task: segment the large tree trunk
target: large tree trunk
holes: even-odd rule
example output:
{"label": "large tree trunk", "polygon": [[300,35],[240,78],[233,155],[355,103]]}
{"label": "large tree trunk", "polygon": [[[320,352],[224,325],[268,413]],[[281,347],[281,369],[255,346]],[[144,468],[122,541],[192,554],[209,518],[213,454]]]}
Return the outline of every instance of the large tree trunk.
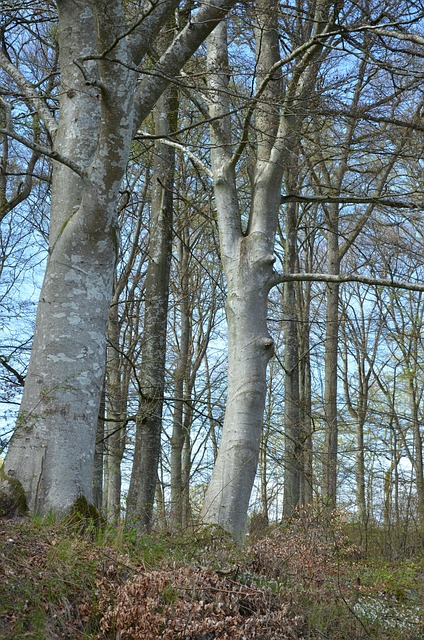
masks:
{"label": "large tree trunk", "polygon": [[220,525],[236,535],[243,535],[246,525],[246,515],[257,466],[266,394],[266,368],[273,351],[273,341],[268,332],[266,317],[269,282],[272,275],[272,264],[269,258],[270,250],[265,244],[262,234],[254,233],[240,241],[237,253],[227,269],[228,295],[226,306],[228,326],[228,392],[222,439],[217,460],[205,500],[203,516],[206,521]]}
{"label": "large tree trunk", "polygon": [[[33,348],[17,426],[6,460],[6,471],[20,480],[26,493],[31,510],[43,513],[53,510],[58,513],[66,511],[81,494],[91,501],[94,447],[104,374],[107,322],[116,256],[116,235],[113,222],[120,180],[124,171],[132,132],[132,93],[124,88],[130,86],[134,73],[117,64],[86,62],[83,74],[74,61],[84,54],[96,53],[96,34],[106,42],[114,37],[115,25],[123,21],[121,14],[112,10],[107,13],[112,24],[102,25],[111,31],[107,37],[101,26],[96,29],[94,17],[85,0],[77,0],[73,3],[59,2],[59,32],[62,78],[60,116],[55,148],[61,155],[71,159],[81,174],[57,163],[53,174],[49,257],[38,308]],[[98,87],[100,69],[106,99]],[[126,60],[125,51],[119,51],[122,61]]]}
{"label": "large tree trunk", "polygon": [[122,2],[102,0],[58,0],[61,80],[59,125],[54,143],[56,158],[66,164],[56,163],[53,174],[49,257],[38,309],[33,347],[18,424],[8,452],[5,470],[22,482],[31,511],[64,513],[81,494],[91,501],[94,447],[104,374],[107,322],[112,289],[117,243],[114,221],[120,185],[127,163],[133,134],[177,73],[233,4],[234,0],[218,0],[201,6],[188,25],[140,83],[136,70],[158,32],[172,14],[178,2],[171,0],[158,3],[138,25],[127,29]]}

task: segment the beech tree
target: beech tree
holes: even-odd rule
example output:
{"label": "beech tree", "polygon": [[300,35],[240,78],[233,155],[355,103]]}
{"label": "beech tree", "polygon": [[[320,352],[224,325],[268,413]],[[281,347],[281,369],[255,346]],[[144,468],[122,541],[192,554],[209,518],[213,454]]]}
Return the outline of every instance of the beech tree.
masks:
{"label": "beech tree", "polygon": [[[378,301],[370,297],[368,289],[359,285],[352,285],[353,293],[348,288],[341,300],[342,305],[341,322],[342,348],[342,377],[346,407],[354,422],[355,436],[355,474],[356,506],[359,521],[366,531],[369,515],[367,505],[366,478],[366,438],[365,425],[367,424],[369,407],[372,402],[372,387],[375,386],[373,372],[375,368],[382,327],[382,322],[378,312]],[[350,371],[354,366],[356,370],[354,374]]]}
{"label": "beech tree", "polygon": [[[28,146],[44,153],[54,160],[48,261],[38,309],[33,347],[18,422],[5,462],[5,472],[21,481],[31,511],[64,513],[81,494],[91,501],[94,445],[104,374],[107,325],[117,247],[116,212],[120,186],[128,160],[131,142],[140,125],[171,81],[235,1],[216,0],[213,4],[203,3],[158,61],[147,63],[146,56],[153,53],[156,36],[180,3],[172,0],[151,4],[98,0],[58,0],[58,37],[61,77],[59,118],[57,122],[48,104],[28,77],[2,56],[1,63],[39,114],[51,145],[45,149],[28,139]],[[16,131],[8,134],[20,138]]]}
{"label": "beech tree", "polygon": [[221,23],[210,37],[208,43],[208,73],[212,147],[211,151],[222,263],[228,289],[226,307],[228,326],[228,395],[221,444],[203,507],[203,518],[208,522],[221,525],[236,536],[243,536],[246,526],[248,504],[257,468],[266,394],[266,368],[273,351],[274,343],[267,326],[267,304],[269,291],[276,282],[274,270],[274,247],[281,197],[281,187],[284,169],[290,161],[302,119],[306,116],[308,99],[312,94],[326,33],[331,31],[330,2],[318,2],[313,11],[310,6],[303,24],[303,39],[297,50],[288,57],[296,62],[284,89],[280,70],[285,61],[281,57],[279,43],[278,6],[270,0],[260,0],[256,5],[255,23],[257,90],[254,103],[258,104],[254,121],[256,139],[249,219],[245,229],[242,223],[236,173],[237,164],[245,147],[250,123],[250,111],[247,116],[243,138],[236,143],[232,134],[229,99],[229,73],[228,50],[225,24]]}
{"label": "beech tree", "polygon": [[[258,432],[261,428],[264,403],[264,372],[273,348],[266,323],[268,293],[279,277],[272,270],[275,231],[279,213],[279,203],[314,202],[314,198],[286,195],[276,201],[284,170],[288,173],[287,186],[296,185],[296,164],[291,162],[300,139],[310,168],[306,187],[315,191],[324,221],[329,277],[321,276],[331,293],[326,315],[326,391],[324,400],[326,420],[324,456],[323,493],[330,507],[335,508],[337,483],[337,368],[339,275],[341,261],[371,216],[375,202],[382,198],[405,139],[404,135],[396,141],[389,161],[384,163],[380,150],[378,159],[364,147],[362,164],[369,167],[369,175],[360,184],[355,175],[358,150],[370,134],[367,117],[361,117],[362,106],[371,112],[381,106],[381,93],[374,98],[374,91],[385,86],[388,76],[397,75],[394,63],[375,63],[369,47],[373,44],[380,55],[376,41],[367,34],[369,15],[356,13],[354,26],[342,25],[346,31],[359,29],[360,37],[345,37],[353,53],[350,64],[338,65],[338,54],[330,57],[326,29],[338,44],[336,21],[347,19],[348,8],[337,7],[341,14],[322,4],[311,21],[295,12],[296,28],[293,39],[281,28],[291,20],[284,12],[277,18],[279,7],[273,3],[257,3],[255,17],[256,30],[255,93],[239,141],[234,136],[234,121],[229,115],[236,106],[230,99],[235,87],[228,81],[231,71],[225,38],[214,33],[209,40],[209,92],[212,101],[211,150],[222,259],[228,287],[226,310],[229,329],[229,378],[226,417],[220,450],[205,501],[203,513],[206,520],[221,524],[237,535],[242,532],[258,453]],[[300,440],[304,439],[309,449],[310,429],[301,433],[299,418],[296,411],[286,414],[286,457],[293,473],[287,473],[287,514],[299,503],[307,478],[301,472]],[[251,146],[250,169],[251,180],[250,211],[245,227],[240,204],[239,176],[233,170],[246,150],[247,140]],[[277,32],[292,64],[279,92],[277,69],[284,61],[278,54]],[[327,77],[337,85],[345,83],[345,93],[334,108],[329,88],[327,99],[320,100]],[[346,212],[356,199],[367,205],[349,226],[345,224]],[[287,282],[296,262],[292,240],[288,233],[286,257]],[[384,95],[391,109],[396,110],[401,100],[397,81],[397,90],[389,89]],[[296,371],[289,392],[293,404],[301,402]],[[412,77],[402,82],[402,93],[414,92],[417,81]],[[284,313],[291,315],[293,287],[287,287]],[[289,371],[300,358],[293,353],[285,352],[286,367]],[[323,146],[321,132],[333,139],[329,147]],[[294,209],[287,213],[287,229],[291,228]],[[262,85],[266,68],[272,81]],[[310,458],[308,454],[307,473],[311,476]],[[394,200],[393,206],[411,206]],[[311,138],[322,142],[314,148]],[[358,172],[365,177],[367,171],[359,167]],[[249,130],[250,117],[254,112],[253,125]],[[306,118],[311,126],[302,130]]]}

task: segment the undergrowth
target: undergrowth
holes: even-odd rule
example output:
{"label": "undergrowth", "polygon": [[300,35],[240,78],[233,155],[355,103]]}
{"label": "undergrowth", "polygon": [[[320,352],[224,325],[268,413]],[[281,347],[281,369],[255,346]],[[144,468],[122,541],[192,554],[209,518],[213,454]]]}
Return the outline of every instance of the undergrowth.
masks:
{"label": "undergrowth", "polygon": [[391,562],[381,557],[366,557],[340,516],[323,519],[319,514],[301,514],[287,524],[263,529],[240,546],[217,527],[170,535],[141,535],[121,530],[80,528],[69,522],[0,519],[0,639],[5,640],[57,640],[157,640],[239,640],[243,639],[282,640],[359,640],[373,638],[384,640],[424,640],[424,566],[422,554],[416,553],[413,559]]}

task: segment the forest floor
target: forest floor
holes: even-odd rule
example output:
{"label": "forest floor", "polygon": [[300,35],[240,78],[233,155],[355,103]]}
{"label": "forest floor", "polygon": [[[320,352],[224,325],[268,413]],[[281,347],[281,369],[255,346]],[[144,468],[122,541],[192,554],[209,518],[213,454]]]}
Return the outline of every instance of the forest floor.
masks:
{"label": "forest floor", "polygon": [[399,551],[402,540],[393,538],[393,533],[376,528],[368,537],[367,550],[356,529],[337,516],[325,521],[316,515],[296,518],[290,524],[252,531],[243,547],[235,545],[222,531],[212,528],[182,534],[141,536],[124,534],[121,529],[98,532],[93,526],[35,520],[0,520],[0,640],[96,640],[178,640],[278,640],[351,640],[371,638],[401,640],[424,640],[424,540],[417,534]]}

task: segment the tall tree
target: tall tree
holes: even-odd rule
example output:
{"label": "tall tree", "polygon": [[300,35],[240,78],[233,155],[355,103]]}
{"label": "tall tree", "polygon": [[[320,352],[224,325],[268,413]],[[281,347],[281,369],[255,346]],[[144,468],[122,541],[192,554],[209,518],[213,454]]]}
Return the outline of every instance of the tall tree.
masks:
{"label": "tall tree", "polygon": [[[139,382],[140,397],[136,424],[135,447],[131,478],[128,495],[126,519],[129,525],[137,524],[144,530],[149,530],[152,524],[153,508],[161,444],[163,402],[165,382],[166,340],[173,218],[173,190],[175,163],[175,149],[165,144],[159,139],[156,143],[152,177],[151,220],[150,225],[149,260],[146,274],[144,324],[143,328],[141,372]],[[154,112],[155,132],[157,136],[166,138],[171,132],[176,130],[178,110],[178,98],[176,90],[169,88],[159,100]]]}
{"label": "tall tree", "polygon": [[[370,298],[368,290],[360,285],[356,285],[355,295],[347,295],[341,297],[342,309],[341,318],[342,350],[342,377],[346,407],[354,422],[355,432],[355,467],[356,505],[359,522],[366,532],[369,514],[367,502],[366,479],[366,436],[365,427],[367,423],[370,400],[370,392],[374,382],[373,371],[375,367],[382,326],[378,311],[378,302]],[[354,377],[351,369],[356,369]]]}
{"label": "tall tree", "polygon": [[[300,361],[299,354],[300,350],[296,296],[296,283],[287,281],[284,285],[284,298],[283,305],[285,320],[285,340],[284,361],[285,383],[284,416],[285,438],[285,467],[284,490],[284,516],[291,516],[300,504],[303,470],[303,450],[300,405],[300,374],[299,367]],[[285,272],[292,273],[296,271],[297,257],[297,203],[292,202],[287,205],[286,221]]]}
{"label": "tall tree", "polygon": [[329,2],[318,2],[305,21],[305,39],[296,52],[292,52],[288,59],[296,61],[284,91],[280,71],[283,62],[279,49],[278,5],[270,0],[260,0],[256,5],[256,91],[255,102],[258,106],[255,115],[256,153],[251,198],[251,205],[247,229],[242,228],[236,172],[237,163],[246,144],[250,112],[244,128],[244,134],[234,152],[229,100],[229,71],[226,27],[222,23],[208,39],[208,67],[213,174],[222,260],[228,291],[226,305],[228,328],[228,394],[222,438],[218,455],[203,507],[203,518],[208,522],[221,525],[236,536],[243,536],[246,526],[248,504],[257,468],[266,394],[266,368],[273,351],[274,344],[267,327],[267,307],[269,291],[276,281],[273,268],[275,237],[281,198],[281,187],[284,168],[288,165],[302,118],[307,114],[306,105],[316,78],[324,36],[330,29]]}
{"label": "tall tree", "polygon": [[[31,511],[64,513],[81,494],[91,501],[94,446],[104,374],[107,325],[117,247],[116,212],[120,186],[126,167],[133,136],[169,83],[233,4],[231,0],[203,4],[157,62],[143,76],[143,63],[158,34],[178,5],[175,0],[165,1],[143,9],[129,5],[126,17],[123,1],[58,0],[58,34],[61,75],[60,109],[58,124],[31,80],[18,73],[13,76],[38,111],[53,144],[51,149],[42,149],[55,160],[52,187],[49,257],[39,303],[32,354],[17,426],[5,463],[7,473],[22,482]],[[6,72],[14,73],[3,60],[2,65]]]}

